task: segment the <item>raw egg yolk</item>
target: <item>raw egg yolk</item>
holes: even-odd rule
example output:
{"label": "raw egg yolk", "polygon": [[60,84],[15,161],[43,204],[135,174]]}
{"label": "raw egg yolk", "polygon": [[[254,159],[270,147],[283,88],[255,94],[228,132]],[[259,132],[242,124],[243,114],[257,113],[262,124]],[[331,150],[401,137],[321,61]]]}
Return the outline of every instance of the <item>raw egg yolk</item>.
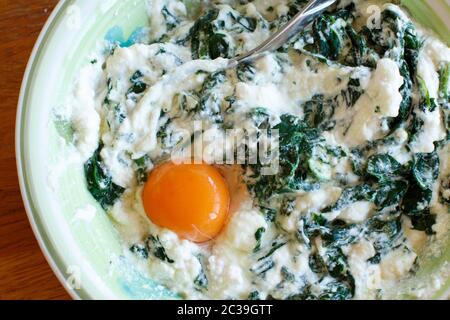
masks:
{"label": "raw egg yolk", "polygon": [[151,173],[143,191],[143,202],[146,213],[152,222],[161,227],[166,228],[176,233],[182,238],[198,243],[208,241],[218,235],[227,219],[230,201],[229,191],[225,180],[215,167],[205,164],[182,164],[176,165],[170,161],[154,169]]}

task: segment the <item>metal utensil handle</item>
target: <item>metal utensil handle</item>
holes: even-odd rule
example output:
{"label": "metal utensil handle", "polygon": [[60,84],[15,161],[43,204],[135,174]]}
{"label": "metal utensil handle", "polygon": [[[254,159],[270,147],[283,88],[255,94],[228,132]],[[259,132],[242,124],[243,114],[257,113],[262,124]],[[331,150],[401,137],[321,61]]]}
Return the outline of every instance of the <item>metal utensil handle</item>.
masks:
{"label": "metal utensil handle", "polygon": [[260,45],[254,49],[235,58],[230,60],[230,66],[235,66],[240,63],[250,61],[257,58],[266,52],[275,50],[279,48],[295,35],[302,29],[306,27],[320,14],[337,1],[338,0],[311,0],[302,11],[297,14],[279,30]]}

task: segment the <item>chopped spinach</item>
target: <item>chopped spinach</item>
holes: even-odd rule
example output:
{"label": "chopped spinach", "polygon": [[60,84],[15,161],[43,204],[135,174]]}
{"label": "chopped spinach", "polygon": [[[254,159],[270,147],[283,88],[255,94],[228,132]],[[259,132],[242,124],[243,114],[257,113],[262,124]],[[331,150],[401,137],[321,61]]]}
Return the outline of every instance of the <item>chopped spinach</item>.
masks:
{"label": "chopped spinach", "polygon": [[238,80],[242,82],[250,82],[254,79],[256,71],[255,67],[250,63],[240,63],[236,68],[236,72]]}
{"label": "chopped spinach", "polygon": [[286,245],[287,241],[281,236],[280,236],[273,240],[271,244],[263,254],[252,267],[250,270],[252,272],[259,276],[264,276],[266,272],[270,270],[275,267],[275,263],[272,258],[272,256],[277,250]]}
{"label": "chopped spinach", "polygon": [[253,250],[254,254],[255,253],[259,251],[260,251],[261,247],[262,238],[266,230],[264,227],[261,227],[260,229],[259,227],[255,233],[255,239],[257,244]]}
{"label": "chopped spinach", "polygon": [[168,9],[167,6],[163,6],[161,12],[165,20],[167,28],[169,31],[173,29],[177,26],[178,26],[180,22],[179,18]]}
{"label": "chopped spinach", "polygon": [[420,215],[411,215],[410,217],[412,225],[415,230],[424,231],[426,234],[431,235],[435,234],[435,232],[432,227],[435,225],[436,221],[436,215],[430,213],[429,209],[425,209],[427,210],[422,211]]}
{"label": "chopped spinach", "polygon": [[335,111],[336,105],[335,101],[332,99],[325,100],[323,95],[316,95],[309,101],[305,103],[303,107],[304,111],[304,120],[309,126],[313,128],[317,128],[321,130],[326,131],[330,130],[334,128],[335,124],[332,119]]}
{"label": "chopped spinach", "polygon": [[94,153],[90,159],[84,164],[84,168],[87,185],[88,190],[95,199],[105,210],[112,206],[125,190],[124,188],[112,182],[112,179],[101,159],[100,153],[104,145],[100,144],[98,149]]}
{"label": "chopped spinach", "polygon": [[344,282],[338,281],[334,281],[327,283],[327,284],[325,288],[318,297],[317,299],[322,300],[347,300],[352,298],[354,294],[354,292],[353,294],[354,289],[352,284],[348,284]]}
{"label": "chopped spinach", "polygon": [[267,109],[259,107],[260,108],[255,108],[249,112],[248,116],[253,122],[256,128],[262,129],[266,129],[268,128],[270,124],[269,123],[270,117],[267,111]]}
{"label": "chopped spinach", "polygon": [[440,66],[439,75],[439,79],[440,83],[439,88],[439,97],[438,101],[440,105],[443,116],[447,134],[446,142],[450,141],[450,81],[449,83],[450,76],[450,62],[445,63],[443,62]]}
{"label": "chopped spinach", "polygon": [[313,215],[306,216],[301,219],[300,227],[297,233],[297,239],[302,242],[310,246],[313,239],[318,236],[330,234],[330,230],[328,226],[328,221],[321,215],[315,214],[311,214]]}
{"label": "chopped spinach", "polygon": [[140,72],[139,70],[134,73],[130,79],[130,81],[132,85],[128,91],[127,96],[131,94],[140,94],[144,92],[148,87],[148,86],[142,79],[144,76],[141,71]]}
{"label": "chopped spinach", "polygon": [[288,193],[297,190],[314,190],[318,185],[316,178],[309,172],[309,168],[302,165],[303,163],[307,163],[315,146],[321,141],[319,131],[308,126],[297,117],[289,115],[282,115],[280,124],[272,128],[279,131],[280,170],[277,175],[266,176],[259,174],[261,168],[260,164],[248,166],[253,170],[254,176],[259,178],[255,181],[249,181],[248,185],[250,189],[262,203],[274,195]]}
{"label": "chopped spinach", "polygon": [[230,47],[229,43],[225,34],[219,33],[217,32],[210,36],[208,40],[209,42],[209,54],[211,59],[215,59],[221,57],[229,57],[231,56],[230,51]]}
{"label": "chopped spinach", "polygon": [[139,244],[135,244],[130,247],[130,251],[135,254],[139,256],[140,258],[144,259],[148,259],[149,256],[147,248],[143,245]]}
{"label": "chopped spinach", "polygon": [[260,209],[264,217],[267,222],[274,222],[276,217],[277,212],[275,209],[262,206],[260,206]]}
{"label": "chopped spinach", "polygon": [[432,112],[438,107],[434,98],[431,98],[429,91],[426,84],[424,80],[418,76],[417,75],[421,96],[420,107],[423,111],[427,111]]}
{"label": "chopped spinach", "polygon": [[324,274],[326,271],[326,267],[325,263],[322,258],[319,254],[311,254],[309,257],[309,266],[312,271],[317,274]]}
{"label": "chopped spinach", "polygon": [[214,59],[220,57],[227,58],[231,58],[231,50],[230,45],[224,33],[221,33],[217,30],[219,29],[215,23],[219,13],[218,9],[212,9],[208,11],[196,21],[189,34],[189,38],[191,42],[191,48],[193,59],[202,59],[207,58]]}
{"label": "chopped spinach", "polygon": [[396,159],[391,156],[387,154],[378,154],[371,156],[368,160],[367,169],[367,173],[375,177],[381,181],[387,181],[401,173],[402,167],[400,163]]}
{"label": "chopped spinach", "polygon": [[200,90],[196,94],[199,98],[198,102],[193,109],[189,110],[189,114],[196,114],[206,118],[216,123],[222,123],[223,121],[222,109],[221,107],[222,101],[215,92],[215,90],[226,81],[225,71],[219,71],[207,75],[207,76]]}
{"label": "chopped spinach", "polygon": [[360,239],[363,234],[363,230],[360,225],[354,224],[348,224],[340,219],[336,219],[326,225],[329,229],[329,231],[321,236],[326,245],[332,245],[341,247],[352,244],[360,240]]}
{"label": "chopped spinach", "polygon": [[368,220],[366,224],[366,231],[368,235],[374,239],[373,245],[376,253],[373,257],[369,258],[369,262],[373,264],[378,264],[381,260],[384,255],[388,253],[397,242],[402,235],[401,216],[397,214],[397,215],[380,216],[376,216]]}
{"label": "chopped spinach", "polygon": [[136,171],[136,178],[139,185],[143,185],[147,180],[147,169],[150,163],[150,157],[147,155],[144,156],[134,161],[137,168]]}
{"label": "chopped spinach", "polygon": [[346,91],[345,89],[341,94],[344,100],[347,107],[351,107],[355,105],[356,101],[360,98],[364,91],[361,86],[360,80],[358,79],[350,78],[348,83],[348,87]]}
{"label": "chopped spinach", "polygon": [[240,25],[246,30],[250,32],[254,32],[257,26],[257,22],[256,18],[250,17],[238,16],[240,17],[235,18],[236,22]]}
{"label": "chopped spinach", "polygon": [[399,204],[407,191],[408,187],[408,182],[401,180],[397,180],[393,181],[388,181],[380,183],[375,193],[375,197],[374,201],[375,205],[379,208],[383,208]]}
{"label": "chopped spinach", "polygon": [[412,182],[409,187],[402,201],[401,210],[407,215],[417,215],[421,213],[424,209],[428,207],[432,197],[432,190],[425,190],[420,187],[417,183]]}
{"label": "chopped spinach", "polygon": [[282,236],[279,237],[277,237],[272,243],[268,251],[261,257],[257,260],[260,261],[267,260],[267,258],[271,257],[276,251],[288,243],[287,242]]}
{"label": "chopped spinach", "polygon": [[323,213],[340,210],[355,202],[366,200],[371,202],[374,196],[374,192],[369,184],[361,184],[356,186],[344,189],[339,199],[334,205],[327,207],[322,210]]}
{"label": "chopped spinach", "polygon": [[436,151],[431,153],[425,154],[415,154],[412,169],[412,173],[416,181],[421,188],[425,190],[432,190],[434,182],[435,182],[439,175],[440,162],[439,157]]}
{"label": "chopped spinach", "polygon": [[346,257],[340,248],[336,246],[331,246],[327,248],[327,249],[323,257],[327,270],[332,277],[337,278],[342,277],[348,273],[348,268],[347,261]]}
{"label": "chopped spinach", "polygon": [[261,261],[259,261],[249,270],[259,276],[264,276],[266,272],[267,272],[273,268],[275,267],[275,263],[273,260],[269,258],[270,259],[265,259]]}
{"label": "chopped spinach", "polygon": [[260,295],[258,291],[254,291],[250,292],[247,299],[250,300],[261,300],[261,299]]}
{"label": "chopped spinach", "polygon": [[306,46],[306,50],[319,55],[327,60],[337,61],[341,54],[341,53],[345,46],[345,41],[347,37],[345,30],[341,22],[343,20],[350,17],[350,13],[344,9],[332,14],[325,13],[314,21],[310,36],[312,36],[315,44]]}
{"label": "chopped spinach", "polygon": [[295,274],[290,271],[289,270],[287,267],[283,266],[280,270],[280,271],[283,281],[288,282],[294,283],[295,281]]}

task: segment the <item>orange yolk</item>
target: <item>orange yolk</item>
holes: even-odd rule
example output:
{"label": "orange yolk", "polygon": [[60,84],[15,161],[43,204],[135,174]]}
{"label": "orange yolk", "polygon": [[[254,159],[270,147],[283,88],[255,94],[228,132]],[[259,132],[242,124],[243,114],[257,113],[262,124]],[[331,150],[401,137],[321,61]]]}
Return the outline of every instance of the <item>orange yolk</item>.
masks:
{"label": "orange yolk", "polygon": [[151,173],[143,191],[143,202],[146,213],[154,224],[171,230],[181,237],[198,243],[208,241],[218,235],[227,219],[230,200],[229,190],[224,179],[216,168],[206,164],[182,164],[178,165],[168,162],[154,169]]}

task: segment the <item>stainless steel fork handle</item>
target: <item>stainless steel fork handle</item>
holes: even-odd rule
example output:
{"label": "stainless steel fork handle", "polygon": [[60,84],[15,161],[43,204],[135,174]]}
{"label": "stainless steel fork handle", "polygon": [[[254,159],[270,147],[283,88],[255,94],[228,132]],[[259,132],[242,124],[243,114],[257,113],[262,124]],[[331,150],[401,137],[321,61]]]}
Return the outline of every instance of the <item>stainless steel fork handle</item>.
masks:
{"label": "stainless steel fork handle", "polygon": [[254,49],[230,60],[229,67],[234,67],[243,62],[249,62],[262,56],[267,52],[276,50],[309,25],[312,21],[329,7],[334,4],[338,0],[311,0],[305,7],[305,8],[296,15],[279,30],[260,45]]}

